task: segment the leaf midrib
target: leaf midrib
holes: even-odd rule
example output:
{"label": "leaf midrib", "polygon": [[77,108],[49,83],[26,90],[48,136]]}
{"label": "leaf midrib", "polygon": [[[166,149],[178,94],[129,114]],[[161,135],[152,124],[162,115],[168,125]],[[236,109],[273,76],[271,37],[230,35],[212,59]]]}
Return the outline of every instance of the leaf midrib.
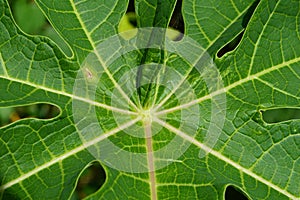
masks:
{"label": "leaf midrib", "polygon": [[[246,78],[240,80],[222,89],[193,101],[189,105],[185,104],[174,108],[181,109],[195,104],[200,103],[205,100],[207,100],[218,94],[229,90],[248,81],[251,81],[261,76],[284,67],[300,61],[300,57],[291,60],[287,62],[272,67]],[[83,150],[86,148],[86,144],[82,144],[84,145],[80,146],[65,154],[63,154],[59,157],[39,167],[34,170],[27,173],[17,179],[11,181],[5,184],[0,187],[0,191],[6,189],[11,186],[29,177],[53,164],[73,155],[78,152]],[[62,95],[86,102],[96,106],[107,107],[107,109],[118,109],[113,107],[93,101],[72,95],[65,92],[59,91],[42,86],[16,79],[8,77],[1,75],[0,78],[5,79],[38,88],[47,91]],[[254,178],[259,178],[258,180],[262,179],[262,182],[266,183],[266,181],[252,172],[240,166],[218,152],[217,152],[209,148],[209,153],[213,154],[218,155],[217,157],[226,162],[232,163],[232,165],[238,169],[246,172],[250,175],[252,174]],[[192,140],[193,144],[195,144],[200,148],[204,150],[208,148],[198,141]],[[283,191],[282,193],[287,195],[287,196],[295,198],[295,197],[273,184],[273,188],[279,191]],[[131,114],[137,115],[129,111],[122,110],[120,109],[121,112],[125,114]],[[169,109],[163,112],[173,112]],[[116,128],[117,130],[121,130],[121,126]],[[115,129],[109,132],[108,134],[112,132],[114,133]],[[162,114],[162,111],[156,114]],[[272,185],[272,183],[267,182],[267,183]],[[138,122],[140,119],[136,118]]]}
{"label": "leaf midrib", "polygon": [[[75,96],[71,94],[42,86],[37,85],[23,80],[20,80],[9,77],[5,74],[4,76],[0,76],[1,78],[29,85],[47,91],[59,94],[66,96],[89,103],[93,105],[103,107],[107,109],[118,109],[110,106],[93,101],[80,97]],[[221,154],[211,149],[206,149],[213,155],[230,164],[234,167],[240,170],[262,182],[268,185],[271,185],[271,187],[292,198],[296,198],[289,193],[288,193],[277,186],[263,179],[252,172],[242,167]],[[296,62],[300,61],[300,58],[296,58],[286,62],[278,65],[268,69],[269,70],[264,70],[256,74],[240,80],[230,85],[227,89],[231,89],[235,87],[248,81],[254,80],[258,77],[271,72],[274,70],[280,69],[282,67],[290,65]],[[37,168],[29,173],[25,174],[26,176],[23,180],[36,173],[41,170],[46,168],[57,162],[61,162],[64,159],[75,154],[76,153],[85,149],[86,147],[83,145],[74,149],[66,154],[64,154],[50,162],[44,164],[45,168]],[[197,141],[193,140],[193,144],[194,144],[200,148],[206,148],[203,144]],[[206,95],[207,99],[197,99],[198,103],[204,100],[208,99],[212,97],[211,95]],[[119,109],[120,113],[121,112],[125,111],[124,115],[125,114],[136,114],[131,112]],[[5,65],[1,64],[5,71],[6,71]],[[4,185],[10,187],[8,183]],[[20,180],[21,176],[19,178],[14,180]],[[2,185],[0,191],[4,188]],[[117,129],[121,128],[121,126],[116,128]],[[13,184],[19,183],[18,181]],[[1,61],[3,61],[1,55]],[[112,129],[112,135],[114,133]]]}
{"label": "leaf midrib", "polygon": [[131,106],[137,110],[139,110],[138,109],[134,103],[132,101],[121,88],[113,77],[113,76],[108,69],[105,62],[104,61],[98,52],[96,45],[93,39],[92,40],[91,32],[88,31],[85,24],[80,15],[73,0],[70,0],[71,5],[73,9],[74,13],[82,28],[88,40],[92,46],[93,50],[93,51],[97,57],[105,72],[109,78],[113,83],[116,88],[121,94],[128,102]]}
{"label": "leaf midrib", "polygon": [[[238,14],[226,27],[225,26],[222,32],[216,38],[212,40],[209,40],[209,44],[204,50],[203,48],[203,52],[199,57],[198,55],[198,59],[196,59],[194,63],[191,64],[192,67],[190,68],[182,79],[176,87],[171,91],[169,95],[162,100],[158,106],[157,104],[156,110],[158,110],[171,96],[180,86],[187,78],[189,76],[193,69],[193,65],[194,67],[199,61],[205,53],[207,53],[206,51],[214,45],[217,40],[221,37],[224,32],[226,32],[229,27],[235,23],[237,19],[239,19],[242,15],[246,13],[247,11],[251,6],[251,5],[247,7],[246,7],[243,12],[238,12],[239,16]],[[204,33],[201,27],[199,26],[200,31],[203,33]],[[195,20],[198,21],[198,19]]]}
{"label": "leaf midrib", "polygon": [[62,161],[67,158],[74,155],[99,142],[100,142],[109,137],[120,131],[125,129],[133,125],[137,122],[141,120],[141,117],[138,117],[134,119],[115,128],[111,130],[106,133],[103,133],[101,136],[83,144],[68,152],[59,156],[52,160],[39,166],[33,170],[26,173],[22,175],[16,179],[12,180],[1,186],[0,187],[0,192],[5,190],[10,187],[18,183],[43,170],[48,168],[54,164],[55,164]]}
{"label": "leaf midrib", "polygon": [[296,199],[297,197],[285,190],[284,190],[271,182],[267,180],[256,174],[250,170],[242,166],[223,155],[219,152],[214,150],[200,142],[195,139],[184,132],[161,120],[155,117],[154,121],[163,126],[174,133],[186,140],[195,145],[206,152],[207,153],[212,155],[225,162],[229,164],[238,170],[261,182],[279,192],[283,194],[292,199]]}
{"label": "leaf midrib", "polygon": [[[263,183],[292,199],[296,199],[297,197],[282,189],[276,185],[261,177],[251,171],[251,170],[247,169],[218,152],[198,141],[184,132],[161,120],[157,118],[154,118],[154,121],[158,123],[174,133],[198,147],[208,153],[229,164],[235,168]],[[124,129],[129,127],[133,125],[142,119],[139,117],[126,123],[106,133],[101,136],[74,149],[56,158],[51,161],[46,163],[23,175],[18,178],[11,181],[5,184],[0,187],[0,191],[3,191],[8,188],[16,184],[37,173],[42,170],[47,168],[54,164],[62,161],[70,156],[74,155],[79,152],[82,151],[88,147],[93,145]]]}
{"label": "leaf midrib", "polygon": [[[5,79],[9,81],[15,82],[29,86],[30,86],[36,89],[36,90],[38,89],[56,94],[71,98],[74,100],[77,100],[88,103],[88,104],[96,106],[109,110],[125,114],[132,115],[138,115],[138,113],[126,110],[125,110],[111,106],[89,99],[71,94],[63,91],[61,91],[41,85],[39,85],[26,81],[19,79],[13,78],[8,76],[0,75],[0,78]],[[51,102],[49,103],[53,103],[55,102]]]}
{"label": "leaf midrib", "polygon": [[[250,76],[235,82],[225,87],[215,91],[205,96],[199,98],[188,103],[158,112],[157,114],[164,114],[176,111],[181,109],[186,108],[210,99],[213,97],[218,95],[222,93],[225,93],[236,87],[245,83],[249,81],[257,80],[261,80],[258,78],[273,71],[278,70],[283,67],[291,67],[289,66],[295,63],[300,62],[300,57],[291,60],[274,66],[264,70],[256,74],[254,74]],[[287,92],[285,92],[285,93],[295,97],[297,97],[291,94],[290,94]]]}

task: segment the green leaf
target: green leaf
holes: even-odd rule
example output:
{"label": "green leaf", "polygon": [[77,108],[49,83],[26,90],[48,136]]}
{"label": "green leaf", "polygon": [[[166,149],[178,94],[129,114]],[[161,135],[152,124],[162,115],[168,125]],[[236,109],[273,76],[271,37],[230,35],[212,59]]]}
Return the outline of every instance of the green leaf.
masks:
{"label": "green leaf", "polygon": [[19,24],[21,29],[27,33],[33,34],[38,32],[39,28],[40,30],[44,24],[45,24],[46,20],[44,16],[38,7],[34,4],[32,2],[28,3],[27,0],[18,0],[14,5],[14,10],[16,22]]}
{"label": "green leaf", "polygon": [[[23,119],[0,129],[0,199],[68,199],[75,198],[73,193],[78,177],[88,165],[98,159],[106,171],[106,181],[101,189],[86,199],[224,199],[225,190],[229,185],[241,189],[250,199],[300,199],[300,119],[291,119],[283,122],[267,123],[262,116],[263,111],[284,108],[295,109],[300,107],[300,67],[299,2],[290,0],[263,0],[258,3],[248,0],[217,1],[183,0],[182,12],[185,25],[185,34],[182,40],[177,42],[171,41],[165,37],[165,30],[170,20],[176,1],[165,1],[135,0],[139,29],[134,37],[127,40],[117,35],[119,23],[126,12],[128,1],[108,1],[104,0],[84,1],[36,0],[37,4],[56,30],[72,48],[73,56],[68,58],[56,44],[46,37],[25,35],[15,24],[6,1],[0,0],[0,108],[41,103],[53,104],[60,108],[60,115],[51,119]],[[216,57],[217,51],[245,30],[242,40],[236,49],[220,58]],[[249,10],[254,9],[253,17]],[[160,28],[141,28],[153,26]]]}
{"label": "green leaf", "polygon": [[136,9],[138,26],[141,27],[167,27],[169,22],[176,3],[176,0],[164,0],[166,1],[160,0],[136,0],[135,3],[135,7]]}

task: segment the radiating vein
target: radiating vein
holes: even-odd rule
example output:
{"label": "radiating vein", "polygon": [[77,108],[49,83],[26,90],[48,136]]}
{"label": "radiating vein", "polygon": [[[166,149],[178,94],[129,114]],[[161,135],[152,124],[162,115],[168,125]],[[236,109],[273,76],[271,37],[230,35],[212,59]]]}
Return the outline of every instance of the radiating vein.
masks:
{"label": "radiating vein", "polygon": [[201,25],[197,16],[196,10],[196,6],[197,4],[195,0],[194,0],[193,4],[192,8],[193,6],[193,13],[194,19],[196,22],[196,24],[199,30],[203,35],[205,39],[206,39],[208,43],[212,43],[212,42],[209,38],[205,31],[203,30]]}
{"label": "radiating vein", "polygon": [[283,194],[292,199],[298,199],[294,195],[281,188],[269,181],[256,174],[250,170],[242,166],[226,157],[220,153],[216,151],[202,143],[198,141],[194,138],[190,136],[186,133],[161,120],[157,118],[152,119],[172,132],[173,132],[184,139],[195,145],[206,152],[206,153],[210,154],[223,161],[229,164],[240,171],[241,171],[246,174],[261,182],[279,192]]}
{"label": "radiating vein", "polygon": [[33,170],[21,175],[18,178],[11,181],[1,186],[0,187],[0,192],[5,190],[10,187],[28,178],[33,175],[34,175],[43,170],[48,168],[53,165],[60,162],[65,159],[75,154],[104,140],[116,133],[125,129],[133,125],[137,122],[141,120],[141,117],[138,117],[113,129],[105,133],[100,133],[102,134],[98,137],[90,141],[85,143],[70,151],[57,157],[49,162],[46,163],[40,166],[39,166]]}
{"label": "radiating vein", "polygon": [[187,108],[196,104],[198,104],[206,100],[210,99],[214,98],[213,97],[226,92],[236,87],[249,81],[251,81],[271,72],[298,62],[300,61],[300,57],[291,60],[287,62],[282,63],[278,65],[271,67],[260,72],[249,76],[225,87],[215,91],[207,95],[194,100],[188,103],[184,104],[168,109],[157,112],[156,111],[156,115],[159,115],[168,113],[176,111],[182,109]]}
{"label": "radiating vein", "polygon": [[270,87],[270,88],[279,92],[286,95],[287,96],[289,96],[293,98],[297,98],[296,99],[300,97],[297,96],[292,94],[277,87],[264,80],[260,78],[257,78],[257,80],[266,85]]}
{"label": "radiating vein", "polygon": [[236,6],[234,1],[232,0],[230,0],[231,3],[235,11],[239,14],[240,14],[240,12]]}
{"label": "radiating vein", "polygon": [[105,72],[109,78],[113,83],[116,88],[121,94],[129,103],[131,106],[137,110],[139,109],[137,107],[132,101],[122,89],[118,83],[116,81],[113,76],[108,69],[105,62],[104,61],[100,55],[96,47],[96,45],[93,41],[91,34],[87,29],[83,20],[82,20],[80,15],[78,11],[74,2],[74,0],[70,0],[70,2],[74,11],[75,14],[81,26],[91,45],[92,45],[93,51],[97,57],[99,62],[100,62]]}
{"label": "radiating vein", "polygon": [[237,17],[233,19],[232,22],[227,25],[219,35],[218,37],[217,37],[213,40],[209,42],[209,44],[206,49],[203,49],[203,53],[200,54],[198,58],[194,63],[190,63],[191,68],[187,71],[186,75],[182,77],[182,79],[178,84],[176,87],[174,87],[172,91],[155,107],[155,110],[157,110],[163,106],[165,102],[169,99],[186,80],[189,75],[194,68],[195,65],[199,62],[203,55],[205,55],[206,51],[214,44],[225,31],[227,31],[230,26],[235,23],[237,19],[238,19],[247,11],[250,6],[244,10],[244,12],[239,13],[239,15],[235,16]]}
{"label": "radiating vein", "polygon": [[152,137],[151,122],[146,122],[145,124],[144,122],[145,137],[146,141],[147,157],[148,164],[149,170],[150,186],[151,196],[151,200],[156,200],[157,198],[156,183],[156,179],[154,161],[153,146],[152,141]]}
{"label": "radiating vein", "polygon": [[[251,74],[252,68],[253,68],[254,60],[256,57],[257,50],[261,40],[262,36],[265,32],[265,28],[268,27],[269,22],[272,17],[272,16],[274,13],[273,11],[268,18],[267,22],[264,25],[263,23],[263,28],[260,32],[258,39],[254,47],[253,55],[251,57],[250,68],[249,66],[248,76],[252,75]],[[280,1],[277,1],[277,3],[274,9],[275,11],[277,7],[278,6]]]}
{"label": "radiating vein", "polygon": [[43,90],[49,92],[61,95],[72,98],[72,99],[77,100],[88,103],[88,104],[96,106],[109,110],[125,114],[130,115],[138,115],[136,114],[138,113],[126,110],[125,110],[107,105],[102,103],[97,102],[93,100],[87,99],[83,97],[81,97],[61,91],[45,87],[45,86],[38,85],[30,82],[17,79],[5,76],[1,76],[0,74],[0,78],[8,80],[14,82],[18,82],[18,83],[34,87],[34,88]]}

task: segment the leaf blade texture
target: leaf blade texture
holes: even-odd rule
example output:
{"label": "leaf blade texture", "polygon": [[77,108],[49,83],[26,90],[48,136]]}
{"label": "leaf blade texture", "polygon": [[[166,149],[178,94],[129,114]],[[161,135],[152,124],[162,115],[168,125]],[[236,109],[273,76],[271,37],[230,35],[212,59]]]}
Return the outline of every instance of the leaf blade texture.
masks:
{"label": "leaf blade texture", "polygon": [[[147,64],[162,59],[173,69],[180,69],[180,77],[189,83],[195,92],[195,98],[190,100],[200,116],[195,133],[186,133],[184,127],[180,127],[179,111],[171,109],[176,107],[183,110],[171,95],[165,107],[167,123],[158,120],[154,126],[164,128],[150,140],[126,134],[123,129],[142,121],[147,121],[147,116],[141,120],[133,117],[122,126],[114,118],[111,94],[98,90],[95,99],[89,99],[74,92],[74,85],[82,64],[90,54],[95,52],[99,44],[118,33],[118,25],[127,8],[128,1],[74,1],[36,0],[37,4],[57,31],[71,47],[74,56],[68,58],[50,39],[40,36],[30,36],[23,33],[14,23],[7,1],[1,0],[0,8],[0,107],[6,107],[32,104],[37,102],[53,104],[60,108],[60,115],[50,120],[25,119],[0,129],[0,199],[71,199],[77,179],[83,169],[95,159],[78,133],[78,126],[72,108],[74,99],[85,103],[88,107],[94,105],[100,106],[95,111],[102,130],[113,143],[125,150],[140,153],[149,153],[151,145],[156,151],[178,136],[189,145],[182,154],[165,167],[155,170],[157,166],[154,153],[143,165],[155,171],[137,173],[120,171],[105,165],[106,181],[99,191],[87,198],[96,199],[223,199],[226,187],[232,185],[239,188],[252,199],[300,199],[300,119],[270,124],[263,121],[261,110],[284,107],[299,108],[300,62],[299,1],[281,0],[260,1],[246,26],[244,21],[248,11],[253,5],[253,1],[215,1],[187,0],[183,2],[182,10],[185,26],[185,35],[198,42],[205,51],[213,58],[224,84],[221,89],[217,88],[211,92],[205,85],[205,78],[201,78],[195,69],[184,60],[176,59],[167,53],[151,49],[147,52],[145,62],[141,62],[144,50],[130,52],[116,61],[111,68],[105,68],[106,62],[100,60],[99,65],[103,67],[100,82],[110,92],[127,98],[127,93],[122,90],[122,74],[127,73],[138,64]],[[148,10],[150,14],[146,16],[142,10],[137,10],[140,27],[157,26],[167,28],[176,2],[169,0],[163,7],[164,1],[136,0],[136,8]],[[226,110],[219,111],[226,113],[223,126],[213,146],[206,145],[205,137],[209,131],[209,124],[212,120],[211,103],[222,94],[226,94]],[[149,104],[166,98],[169,94],[153,84],[140,92],[140,95],[149,95]],[[232,40],[241,31],[245,31],[242,40],[235,50],[226,54],[221,58],[216,57],[218,50]],[[137,107],[139,99],[128,97],[128,101]],[[82,70],[89,76],[99,72]],[[115,109],[117,113],[125,111],[122,102],[119,110]],[[142,80],[148,81],[148,76],[144,75]],[[194,53],[187,50],[180,50],[189,54]],[[145,132],[149,131],[145,125]]]}

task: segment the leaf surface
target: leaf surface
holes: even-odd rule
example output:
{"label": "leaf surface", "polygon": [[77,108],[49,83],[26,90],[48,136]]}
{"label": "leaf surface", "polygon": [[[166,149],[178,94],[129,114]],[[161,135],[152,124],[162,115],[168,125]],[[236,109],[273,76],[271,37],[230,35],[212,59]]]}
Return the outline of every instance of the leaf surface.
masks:
{"label": "leaf surface", "polygon": [[[251,199],[300,199],[300,120],[296,119],[270,124],[263,121],[261,111],[276,108],[299,108],[300,65],[299,2],[290,0],[263,0],[259,2],[249,22],[245,22],[251,7],[256,4],[252,1],[218,1],[184,0],[182,9],[185,26],[185,36],[191,39],[185,47],[185,41],[169,42],[170,46],[154,46],[161,41],[159,37],[142,38],[141,43],[145,42],[148,46],[141,48],[115,51],[115,47],[130,45],[134,40],[126,41],[114,36],[118,31],[118,25],[127,8],[128,1],[78,1],[36,0],[39,6],[53,26],[71,47],[74,56],[68,57],[50,40],[44,37],[26,35],[14,23],[7,2],[2,0],[0,6],[0,107],[6,107],[42,103],[54,104],[60,108],[60,116],[50,120],[24,119],[0,129],[0,199],[72,199],[79,174],[88,164],[99,159],[106,172],[106,181],[99,191],[87,199],[224,199],[225,187],[232,185],[239,188]],[[139,27],[168,27],[176,1],[135,0]],[[219,85],[214,73],[196,67],[209,64],[195,58],[206,51],[213,58],[223,83]],[[237,36],[241,31],[245,31],[242,40],[236,49],[220,58],[216,57],[218,50]],[[134,84],[137,76],[141,76],[140,82],[143,86],[139,93]],[[192,47],[190,41],[196,41],[202,48]],[[191,60],[178,57],[175,53],[183,55]],[[137,73],[143,64],[143,74]],[[153,32],[149,36],[162,36]],[[208,79],[217,85],[207,84]],[[110,58],[103,60],[103,54]],[[137,156],[140,162],[135,162]],[[143,36],[144,32],[137,32]]]}

